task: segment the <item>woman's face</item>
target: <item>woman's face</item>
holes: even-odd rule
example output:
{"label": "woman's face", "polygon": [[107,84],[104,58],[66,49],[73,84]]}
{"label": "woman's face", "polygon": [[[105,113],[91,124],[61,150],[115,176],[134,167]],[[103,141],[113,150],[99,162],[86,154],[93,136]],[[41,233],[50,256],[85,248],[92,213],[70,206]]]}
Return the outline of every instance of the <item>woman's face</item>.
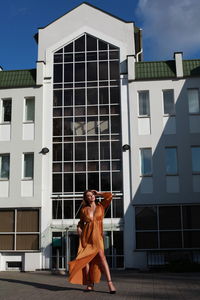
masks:
{"label": "woman's face", "polygon": [[90,203],[95,201],[95,197],[94,193],[89,191],[89,192],[86,193],[86,198],[89,203],[90,201]]}

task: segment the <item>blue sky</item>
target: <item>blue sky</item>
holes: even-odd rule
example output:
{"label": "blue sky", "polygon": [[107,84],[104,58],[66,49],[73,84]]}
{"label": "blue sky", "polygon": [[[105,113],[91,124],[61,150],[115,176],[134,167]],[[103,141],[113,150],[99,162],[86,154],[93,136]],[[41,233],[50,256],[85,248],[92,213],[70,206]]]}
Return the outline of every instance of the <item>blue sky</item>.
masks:
{"label": "blue sky", "polygon": [[[200,20],[199,16],[200,8],[200,0],[100,0],[88,0],[87,2],[114,15],[127,21],[134,21],[137,26],[143,29],[143,38],[144,60],[165,60],[173,58],[173,53],[177,51],[183,51],[184,55],[184,59],[200,58]],[[35,68],[35,64],[37,60],[37,45],[33,37],[36,34],[39,27],[43,27],[55,20],[83,2],[85,2],[80,0],[15,0],[1,1],[0,14],[0,65],[5,70],[24,69]]]}

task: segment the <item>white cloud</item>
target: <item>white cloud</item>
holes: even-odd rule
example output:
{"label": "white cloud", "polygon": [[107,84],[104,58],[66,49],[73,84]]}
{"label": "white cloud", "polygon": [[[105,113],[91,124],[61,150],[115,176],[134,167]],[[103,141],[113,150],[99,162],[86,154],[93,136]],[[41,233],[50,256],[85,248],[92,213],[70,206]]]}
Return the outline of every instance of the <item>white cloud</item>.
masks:
{"label": "white cloud", "polygon": [[[165,59],[172,58],[174,52],[179,51],[184,51],[184,58],[192,56],[195,52],[200,51],[200,0],[139,0],[137,11],[137,15],[142,22],[141,26],[143,30],[144,48],[151,53],[152,58]],[[146,53],[148,57],[150,54]]]}

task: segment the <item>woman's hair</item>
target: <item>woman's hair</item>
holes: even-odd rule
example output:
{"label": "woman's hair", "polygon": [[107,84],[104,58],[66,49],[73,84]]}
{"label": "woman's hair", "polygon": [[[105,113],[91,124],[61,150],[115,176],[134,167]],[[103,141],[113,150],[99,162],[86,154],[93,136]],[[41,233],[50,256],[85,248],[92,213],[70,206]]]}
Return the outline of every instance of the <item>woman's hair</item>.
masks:
{"label": "woman's hair", "polygon": [[[86,206],[90,206],[90,204],[87,198],[87,193],[90,192],[94,194],[94,191],[92,190],[86,190],[85,192],[84,190],[83,197],[83,205]],[[97,203],[98,201],[96,198],[95,202]]]}

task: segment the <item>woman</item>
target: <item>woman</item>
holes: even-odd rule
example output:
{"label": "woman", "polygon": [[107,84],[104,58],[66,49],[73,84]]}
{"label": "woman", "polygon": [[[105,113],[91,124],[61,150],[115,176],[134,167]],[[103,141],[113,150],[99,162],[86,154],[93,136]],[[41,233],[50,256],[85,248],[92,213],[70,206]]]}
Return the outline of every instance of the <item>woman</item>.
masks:
{"label": "woman", "polygon": [[[74,284],[83,284],[87,285],[86,291],[94,291],[94,283],[99,283],[101,275],[101,270],[105,273],[110,293],[113,294],[117,292],[112,282],[109,267],[104,253],[103,232],[103,224],[104,212],[106,208],[110,205],[112,198],[111,192],[101,193],[94,190],[88,190],[84,192],[83,199],[83,205],[80,214],[80,220],[77,227],[77,231],[79,236],[79,245],[77,257],[74,261],[69,262],[69,275],[70,273],[69,281]],[[99,202],[95,201],[97,196],[104,197],[103,201]]]}

